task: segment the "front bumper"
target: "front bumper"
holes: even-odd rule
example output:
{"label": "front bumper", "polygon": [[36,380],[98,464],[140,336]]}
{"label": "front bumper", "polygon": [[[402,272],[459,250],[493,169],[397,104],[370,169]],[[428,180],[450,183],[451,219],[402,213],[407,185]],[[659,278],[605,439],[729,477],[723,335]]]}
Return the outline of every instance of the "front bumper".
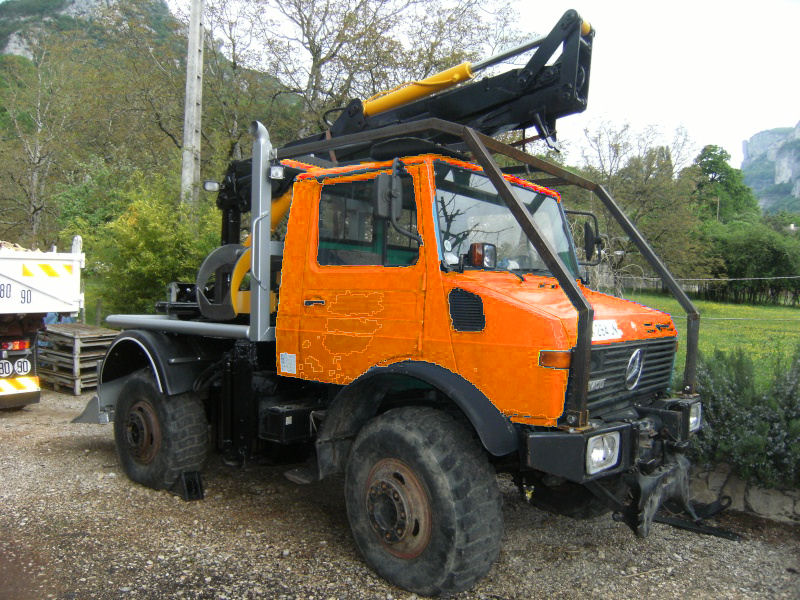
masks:
{"label": "front bumper", "polygon": [[[525,468],[550,474],[581,484],[634,469],[650,472],[664,462],[665,452],[679,452],[687,446],[690,436],[690,409],[692,404],[699,402],[697,395],[657,400],[649,405],[634,405],[625,419],[610,422],[594,421],[591,427],[583,429],[559,430],[536,430],[532,428],[523,430],[523,460]],[[618,432],[619,436],[619,451],[616,463],[601,471],[593,474],[587,472],[585,460],[587,445],[591,437]]]}
{"label": "front bumper", "polygon": [[[617,512],[618,518],[628,524],[641,538],[648,535],[653,518],[665,500],[676,500],[692,518],[696,519],[689,500],[688,486],[690,463],[682,452],[687,448],[690,436],[691,406],[699,402],[697,395],[659,400],[644,406],[634,406],[623,420],[610,422],[593,422],[591,427],[584,430],[525,430],[524,435],[524,468],[553,475],[586,486],[596,496]],[[617,461],[597,473],[589,474],[587,450],[591,438],[611,434],[620,436]],[[626,504],[600,484],[603,479],[620,475],[630,491],[630,502]]]}
{"label": "front bumper", "polygon": [[17,393],[0,395],[0,409],[16,408],[40,402],[41,391],[27,391]]}

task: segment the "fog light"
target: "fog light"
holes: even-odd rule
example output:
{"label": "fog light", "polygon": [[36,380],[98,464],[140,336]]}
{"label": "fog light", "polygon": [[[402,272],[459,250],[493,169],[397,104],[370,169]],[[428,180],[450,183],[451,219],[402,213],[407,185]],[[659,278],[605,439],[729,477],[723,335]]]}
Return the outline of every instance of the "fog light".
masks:
{"label": "fog light", "polygon": [[702,423],[702,406],[701,402],[696,402],[690,405],[689,414],[689,431],[692,432],[698,431],[701,427]]}
{"label": "fog light", "polygon": [[609,433],[603,434],[589,438],[587,443],[586,452],[586,470],[587,474],[593,474],[607,469],[616,465],[618,461],[620,441],[620,433],[616,431]]}

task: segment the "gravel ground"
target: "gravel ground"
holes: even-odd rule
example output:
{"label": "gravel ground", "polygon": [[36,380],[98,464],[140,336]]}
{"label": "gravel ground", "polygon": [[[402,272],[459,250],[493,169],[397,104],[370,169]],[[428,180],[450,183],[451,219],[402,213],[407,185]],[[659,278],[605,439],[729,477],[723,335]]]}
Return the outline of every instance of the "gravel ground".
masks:
{"label": "gravel ground", "polygon": [[[249,465],[243,469],[226,467],[214,456],[204,475],[206,499],[188,503],[166,492],[156,492],[130,482],[119,469],[111,426],[70,424],[89,399],[45,392],[42,403],[14,412],[0,412],[0,598],[23,600],[37,598],[284,598],[288,599],[417,598],[380,580],[362,561],[351,539],[347,523],[340,479],[300,487],[284,479],[282,466]],[[640,541],[624,526],[606,517],[588,521],[576,521],[544,513],[522,503],[510,481],[501,478],[506,530],[502,555],[485,579],[457,598],[607,597],[800,598],[800,525],[777,524],[730,512],[718,522],[744,535],[744,540],[736,543],[655,524],[649,538]]]}

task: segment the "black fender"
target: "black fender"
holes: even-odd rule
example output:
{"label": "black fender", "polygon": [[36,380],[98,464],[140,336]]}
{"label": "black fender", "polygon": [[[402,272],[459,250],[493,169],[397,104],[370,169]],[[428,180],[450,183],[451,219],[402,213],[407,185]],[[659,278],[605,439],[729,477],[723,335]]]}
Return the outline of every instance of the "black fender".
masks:
{"label": "black fender", "polygon": [[112,411],[123,382],[131,375],[145,369],[150,371],[160,392],[166,396],[170,396],[191,391],[195,381],[200,374],[214,359],[205,346],[209,345],[198,337],[144,330],[127,330],[120,333],[112,342],[106,353],[99,371],[98,384],[98,392],[101,408]]}
{"label": "black fender", "polygon": [[519,443],[518,435],[509,418],[502,414],[486,396],[471,383],[459,375],[437,364],[420,361],[405,361],[382,367],[373,367],[339,392],[328,409],[316,442],[319,474],[320,478],[341,470],[353,439],[363,425],[376,414],[390,386],[386,383],[394,376],[403,376],[419,380],[440,391],[456,404],[472,425],[485,449],[494,456],[503,456],[516,451]]}

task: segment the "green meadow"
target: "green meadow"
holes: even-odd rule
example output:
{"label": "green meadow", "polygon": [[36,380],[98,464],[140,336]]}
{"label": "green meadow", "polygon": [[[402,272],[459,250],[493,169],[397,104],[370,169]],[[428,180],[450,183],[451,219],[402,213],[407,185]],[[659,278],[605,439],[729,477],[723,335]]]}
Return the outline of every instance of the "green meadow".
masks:
{"label": "green meadow", "polygon": [[[739,347],[754,360],[758,374],[769,375],[776,357],[789,355],[800,343],[800,308],[779,306],[758,306],[694,300],[701,316],[699,348],[702,355],[711,356],[716,349],[729,352]],[[686,315],[676,300],[667,295],[636,292],[625,296],[631,300],[666,312],[671,315],[679,331],[679,351],[676,361],[676,372],[682,373],[685,359],[686,341]]]}

